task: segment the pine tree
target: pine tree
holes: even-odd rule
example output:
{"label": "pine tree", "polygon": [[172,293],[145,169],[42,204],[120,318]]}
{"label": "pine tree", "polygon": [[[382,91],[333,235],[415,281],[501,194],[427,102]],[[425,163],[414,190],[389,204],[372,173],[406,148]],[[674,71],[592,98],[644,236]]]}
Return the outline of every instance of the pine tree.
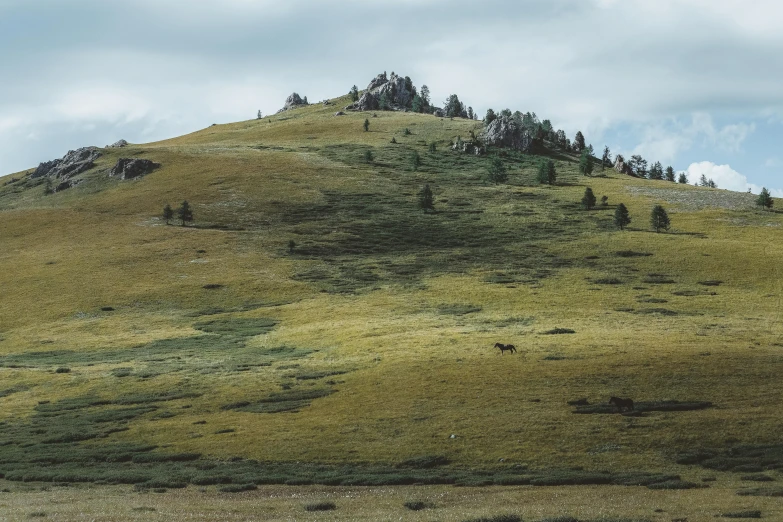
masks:
{"label": "pine tree", "polygon": [[259,119],[259,120],[263,118],[262,113],[262,111],[260,110],[258,110],[257,115],[257,119]]}
{"label": "pine tree", "polygon": [[194,220],[193,213],[189,204],[185,199],[178,210],[178,219],[180,219],[183,227],[187,223],[185,222],[190,222]]}
{"label": "pine tree", "polygon": [[411,156],[411,163],[413,171],[417,171],[418,169],[421,165],[422,161],[418,151],[414,151],[412,155]]}
{"label": "pine tree", "polygon": [[424,105],[423,100],[420,95],[416,94],[413,99],[411,107],[412,112],[417,113],[424,113]]}
{"label": "pine tree", "polygon": [[51,177],[47,175],[45,178],[44,187],[44,194],[46,195],[50,195],[54,193],[53,183]]}
{"label": "pine tree", "polygon": [[435,142],[431,142],[429,146],[429,152],[431,153],[435,153],[437,149],[436,144]]}
{"label": "pine tree", "polygon": [[591,188],[587,187],[581,202],[582,207],[587,210],[590,210],[595,207],[596,203],[596,198]]}
{"label": "pine tree", "polygon": [[551,160],[542,160],[539,166],[538,174],[537,179],[540,184],[545,184],[554,185],[556,182],[556,171],[554,162]]}
{"label": "pine tree", "polygon": [[620,230],[624,230],[625,227],[631,223],[631,218],[630,218],[628,210],[624,204],[620,203],[617,207],[614,214],[614,223]]}
{"label": "pine tree", "polygon": [[577,131],[574,140],[573,145],[575,152],[580,152],[585,149],[586,145],[585,144],[585,139],[581,131]]}
{"label": "pine tree", "polygon": [[374,160],[374,156],[371,150],[366,150],[364,154],[364,158],[366,163],[372,163]]}
{"label": "pine tree", "polygon": [[351,97],[351,100],[354,102],[358,101],[359,97],[359,92],[358,88],[355,84],[350,90],[349,93]]}
{"label": "pine tree", "polygon": [[[427,85],[422,85],[421,89],[420,90],[420,96],[423,100],[425,109],[429,108],[430,102],[431,101],[430,96],[430,91]],[[426,111],[424,112],[428,112],[430,111]]]}
{"label": "pine tree", "polygon": [[647,173],[647,168],[648,162],[639,155],[632,155],[628,163],[635,174],[639,177],[646,177]]}
{"label": "pine tree", "polygon": [[429,211],[434,211],[434,196],[429,184],[425,184],[425,185],[419,193],[419,207],[426,212]]}
{"label": "pine tree", "polygon": [[489,126],[493,121],[497,119],[497,116],[493,110],[493,109],[489,108],[484,119],[484,125]]}
{"label": "pine tree", "polygon": [[474,118],[474,114],[473,109],[472,107],[468,107],[467,111],[468,117],[468,119],[473,120]]}
{"label": "pine tree", "polygon": [[687,175],[685,172],[681,172],[678,177],[678,183],[683,184],[688,184],[689,182]]}
{"label": "pine tree", "polygon": [[388,98],[386,92],[382,92],[380,96],[379,101],[379,106],[380,110],[388,110],[389,108],[389,103]]}
{"label": "pine tree", "polygon": [[610,150],[608,146],[605,146],[603,153],[602,160],[602,171],[604,170],[606,166],[611,164],[611,155]]}
{"label": "pine tree", "polygon": [[502,161],[499,157],[494,157],[488,169],[488,177],[491,182],[498,183],[504,183],[508,178],[506,168]]}
{"label": "pine tree", "polygon": [[767,209],[772,208],[774,202],[769,191],[765,188],[762,188],[761,192],[756,200],[756,204],[760,207]]}
{"label": "pine tree", "polygon": [[665,230],[669,230],[670,226],[670,221],[668,215],[665,210],[661,205],[656,205],[653,209],[651,215],[651,226],[656,232],[660,232],[661,229]]}
{"label": "pine tree", "polygon": [[649,179],[654,180],[659,180],[663,179],[664,175],[662,164],[659,162],[655,162],[650,168],[648,175]]}
{"label": "pine tree", "polygon": [[163,217],[165,220],[167,225],[169,225],[171,220],[174,216],[174,212],[170,205],[167,203],[164,208],[163,211]]}
{"label": "pine tree", "polygon": [[367,132],[369,129],[370,124],[369,119],[365,119],[365,121],[363,125],[364,127],[365,132]]}
{"label": "pine tree", "polygon": [[580,158],[579,169],[582,174],[589,177],[592,173],[594,168],[594,163],[593,158],[588,149],[583,149],[582,153]]}
{"label": "pine tree", "polygon": [[289,240],[288,245],[288,250],[290,254],[293,254],[297,245],[296,244],[294,240]]}
{"label": "pine tree", "polygon": [[704,187],[709,187],[709,181],[704,173],[700,176],[699,185],[699,186]]}
{"label": "pine tree", "polygon": [[672,166],[668,166],[665,171],[665,179],[670,182],[674,182],[676,181],[675,176],[675,172]]}
{"label": "pine tree", "polygon": [[603,195],[601,199],[601,206],[605,207],[608,206],[608,196],[604,195]]}

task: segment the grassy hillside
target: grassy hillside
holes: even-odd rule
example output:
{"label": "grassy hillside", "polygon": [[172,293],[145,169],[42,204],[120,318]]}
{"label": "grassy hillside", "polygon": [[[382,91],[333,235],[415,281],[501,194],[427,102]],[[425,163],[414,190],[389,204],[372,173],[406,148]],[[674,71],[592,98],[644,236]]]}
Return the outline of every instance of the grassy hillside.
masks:
{"label": "grassy hillside", "polygon": [[[492,483],[465,470],[488,470],[536,480],[548,473],[657,473],[699,482],[705,457],[686,459],[681,455],[707,449],[718,453],[755,444],[779,445],[783,409],[780,260],[783,249],[780,214],[758,211],[746,195],[630,178],[607,170],[590,179],[579,175],[575,156],[550,151],[559,175],[556,187],[534,183],[539,157],[512,152],[502,155],[510,176],[507,184],[490,184],[485,178],[490,159],[450,152],[451,140],[480,130],[480,122],[401,113],[332,115],[349,101],[344,97],[328,107],[310,106],[260,120],[217,126],[162,142],[106,150],[80,186],[46,197],[42,181],[25,179],[0,187],[0,471],[11,479],[154,483],[159,472],[170,483],[210,483],[209,466],[218,466],[224,482],[305,480],[287,464],[299,462],[328,466],[317,471],[335,477],[386,471],[408,459],[411,470],[436,466],[451,482]],[[612,396],[629,397],[649,410],[638,415],[575,414],[569,400],[605,403]],[[141,180],[119,181],[106,175],[119,157],[149,158],[164,166]],[[193,226],[166,226],[160,215],[166,202],[175,207],[185,198],[194,206]],[[674,229],[662,235],[649,230],[649,210],[659,202],[668,209]],[[613,206],[623,201],[634,220],[625,232],[612,227]],[[417,209],[417,193],[426,182],[434,188],[436,213]],[[578,205],[587,185],[610,205],[585,212]],[[711,407],[680,412],[664,401],[709,402]],[[775,448],[758,467],[783,466],[783,452]],[[515,343],[519,353],[501,355],[493,343]],[[267,462],[266,476],[241,462]],[[423,165],[414,171],[410,156],[418,151]],[[436,480],[423,471],[416,480]]]}

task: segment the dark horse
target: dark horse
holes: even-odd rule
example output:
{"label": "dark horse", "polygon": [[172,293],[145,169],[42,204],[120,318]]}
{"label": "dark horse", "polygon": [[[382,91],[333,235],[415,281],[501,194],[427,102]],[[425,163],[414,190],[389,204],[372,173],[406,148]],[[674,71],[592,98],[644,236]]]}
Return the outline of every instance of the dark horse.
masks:
{"label": "dark horse", "polygon": [[634,410],[634,405],[633,400],[629,398],[625,399],[616,397],[611,397],[609,401],[609,405],[614,405],[620,413],[624,408],[632,411]]}
{"label": "dark horse", "polygon": [[501,343],[497,343],[493,346],[496,348],[499,348],[502,356],[505,351],[508,351],[512,354],[517,351],[514,345],[510,344],[506,345]]}

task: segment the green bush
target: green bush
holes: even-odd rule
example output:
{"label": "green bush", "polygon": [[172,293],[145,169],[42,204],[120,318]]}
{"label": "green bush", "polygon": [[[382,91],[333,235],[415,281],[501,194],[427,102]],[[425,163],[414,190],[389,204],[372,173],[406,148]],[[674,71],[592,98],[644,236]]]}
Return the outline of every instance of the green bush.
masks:
{"label": "green bush", "polygon": [[335,503],[330,501],[321,502],[308,504],[304,506],[304,509],[309,512],[324,511],[334,510],[338,508]]}

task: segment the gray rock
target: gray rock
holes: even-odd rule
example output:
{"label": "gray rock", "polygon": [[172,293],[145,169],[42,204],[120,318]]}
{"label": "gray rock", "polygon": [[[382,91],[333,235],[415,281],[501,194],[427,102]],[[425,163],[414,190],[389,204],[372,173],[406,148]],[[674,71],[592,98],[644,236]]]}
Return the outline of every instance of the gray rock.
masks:
{"label": "gray rock", "polygon": [[295,92],[288,96],[285,102],[284,107],[276,112],[279,113],[283,112],[303,106],[307,105],[304,99],[299,96],[299,94]]}
{"label": "gray rock", "polygon": [[124,139],[120,139],[120,140],[111,145],[107,146],[110,148],[122,148],[127,146],[128,142]]}
{"label": "gray rock", "polygon": [[129,158],[121,158],[111,170],[110,175],[119,177],[121,180],[132,179],[146,175],[150,173],[162,165],[147,159]]}
{"label": "gray rock", "polygon": [[633,170],[629,164],[624,161],[624,157],[619,154],[616,157],[615,162],[614,169],[619,173],[635,176]]}
{"label": "gray rock", "polygon": [[380,87],[388,82],[388,79],[385,73],[377,75],[369,84],[366,90],[368,91],[372,91]]}
{"label": "gray rock", "polygon": [[412,83],[404,77],[393,73],[387,78],[385,74],[381,74],[372,80],[358,101],[346,107],[345,110],[358,111],[369,111],[379,109],[382,96],[384,96],[388,104],[387,109],[404,111],[409,107],[413,100]]}
{"label": "gray rock", "polygon": [[334,116],[343,116],[346,114],[343,111],[339,111],[335,113]]}
{"label": "gray rock", "polygon": [[94,166],[94,161],[101,156],[101,152],[95,147],[85,147],[73,151],[69,151],[63,158],[41,163],[30,178],[36,178],[44,176],[48,176],[60,179],[66,179],[77,175],[88,170]]}
{"label": "gray rock", "polygon": [[491,146],[511,148],[527,152],[532,149],[533,140],[529,133],[520,126],[513,118],[504,115],[500,115],[487,126],[484,132],[484,141],[487,146]]}
{"label": "gray rock", "polygon": [[359,111],[368,111],[377,110],[379,107],[379,99],[373,94],[369,92],[364,92],[358,101],[351,105],[345,107],[346,110]]}
{"label": "gray rock", "polygon": [[79,179],[79,180],[68,179],[63,181],[56,186],[53,190],[55,192],[60,192],[76,186],[84,180]]}
{"label": "gray rock", "polygon": [[433,109],[433,113],[432,113],[434,116],[442,118],[446,116],[446,113],[444,109],[438,107],[434,107]]}

